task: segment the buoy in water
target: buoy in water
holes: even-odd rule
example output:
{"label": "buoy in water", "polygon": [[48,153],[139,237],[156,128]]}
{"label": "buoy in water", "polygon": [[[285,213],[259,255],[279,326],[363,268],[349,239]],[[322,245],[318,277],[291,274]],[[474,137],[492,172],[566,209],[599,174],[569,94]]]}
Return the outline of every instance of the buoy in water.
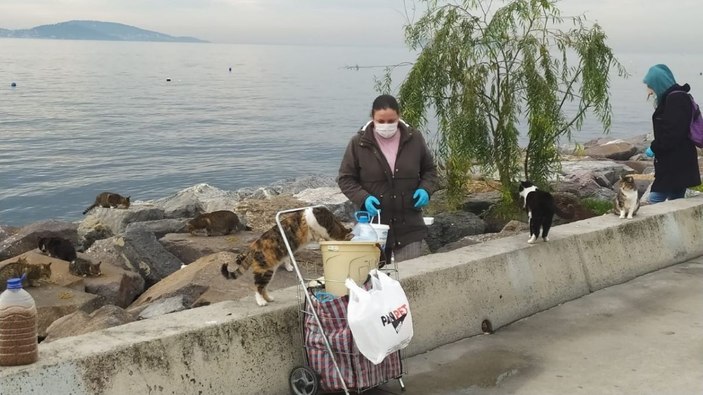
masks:
{"label": "buoy in water", "polygon": [[171,82],[171,78],[166,78],[166,80],[167,82]]}
{"label": "buoy in water", "polygon": [[18,85],[14,82],[12,82],[11,85],[11,87],[15,87]]}

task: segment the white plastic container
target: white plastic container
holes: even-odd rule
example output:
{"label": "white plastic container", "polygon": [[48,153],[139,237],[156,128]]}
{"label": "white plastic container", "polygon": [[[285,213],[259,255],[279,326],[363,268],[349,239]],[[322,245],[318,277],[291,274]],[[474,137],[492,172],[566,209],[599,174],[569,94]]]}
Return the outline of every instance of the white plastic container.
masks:
{"label": "white plastic container", "polygon": [[353,237],[352,241],[357,242],[378,241],[378,236],[376,232],[369,222],[370,222],[370,217],[368,213],[364,211],[359,211],[354,214],[358,222],[354,226],[352,230]]}
{"label": "white plastic container", "polygon": [[38,360],[37,315],[36,305],[31,295],[22,288],[21,279],[15,278],[7,280],[7,289],[0,294],[0,366],[11,366],[31,364]]}
{"label": "white plastic container", "polygon": [[388,233],[390,228],[389,225],[373,223],[369,224],[372,226],[376,233],[377,237],[377,241],[381,246],[381,248],[385,249],[385,246],[387,241]]}
{"label": "white plastic container", "polygon": [[380,251],[376,241],[366,242],[344,241],[321,241],[320,244],[322,255],[325,284],[326,291],[334,295],[340,297],[348,294],[348,290],[344,283],[347,278],[354,280],[357,284],[361,286],[367,278],[369,271],[378,268],[380,256]]}

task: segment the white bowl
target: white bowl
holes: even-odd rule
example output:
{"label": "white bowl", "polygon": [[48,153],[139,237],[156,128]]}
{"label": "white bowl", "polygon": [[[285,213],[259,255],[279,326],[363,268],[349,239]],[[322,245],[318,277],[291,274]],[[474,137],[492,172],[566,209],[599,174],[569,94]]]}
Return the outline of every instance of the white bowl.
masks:
{"label": "white bowl", "polygon": [[425,225],[428,226],[432,225],[434,222],[434,217],[423,217]]}

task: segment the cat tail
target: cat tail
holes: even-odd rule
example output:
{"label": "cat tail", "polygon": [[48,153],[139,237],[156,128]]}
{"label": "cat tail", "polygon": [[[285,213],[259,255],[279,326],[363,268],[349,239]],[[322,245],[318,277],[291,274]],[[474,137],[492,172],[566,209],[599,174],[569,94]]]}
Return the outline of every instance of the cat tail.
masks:
{"label": "cat tail", "polygon": [[84,215],[92,209],[96,207],[97,207],[98,204],[96,203],[94,203],[85,210],[83,211],[83,215]]}
{"label": "cat tail", "polygon": [[246,256],[246,254],[241,254],[236,257],[235,263],[236,267],[234,270],[230,270],[230,263],[224,263],[221,267],[221,274],[227,279],[235,279],[242,275],[246,269],[243,264]]}

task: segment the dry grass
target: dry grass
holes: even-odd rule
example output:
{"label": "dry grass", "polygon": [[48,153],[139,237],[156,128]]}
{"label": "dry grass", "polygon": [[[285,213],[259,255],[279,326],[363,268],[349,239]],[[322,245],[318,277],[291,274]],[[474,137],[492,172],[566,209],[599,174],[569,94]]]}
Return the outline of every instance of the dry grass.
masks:
{"label": "dry grass", "polygon": [[470,194],[488,192],[501,191],[501,185],[499,181],[495,180],[473,180],[471,179],[467,181],[466,186],[467,193]]}
{"label": "dry grass", "polygon": [[253,230],[263,232],[275,225],[275,217],[277,212],[289,209],[306,206],[307,204],[289,195],[278,195],[267,199],[246,199],[238,203],[235,208],[235,212],[239,215],[243,215],[246,219],[247,225],[253,228]]}

